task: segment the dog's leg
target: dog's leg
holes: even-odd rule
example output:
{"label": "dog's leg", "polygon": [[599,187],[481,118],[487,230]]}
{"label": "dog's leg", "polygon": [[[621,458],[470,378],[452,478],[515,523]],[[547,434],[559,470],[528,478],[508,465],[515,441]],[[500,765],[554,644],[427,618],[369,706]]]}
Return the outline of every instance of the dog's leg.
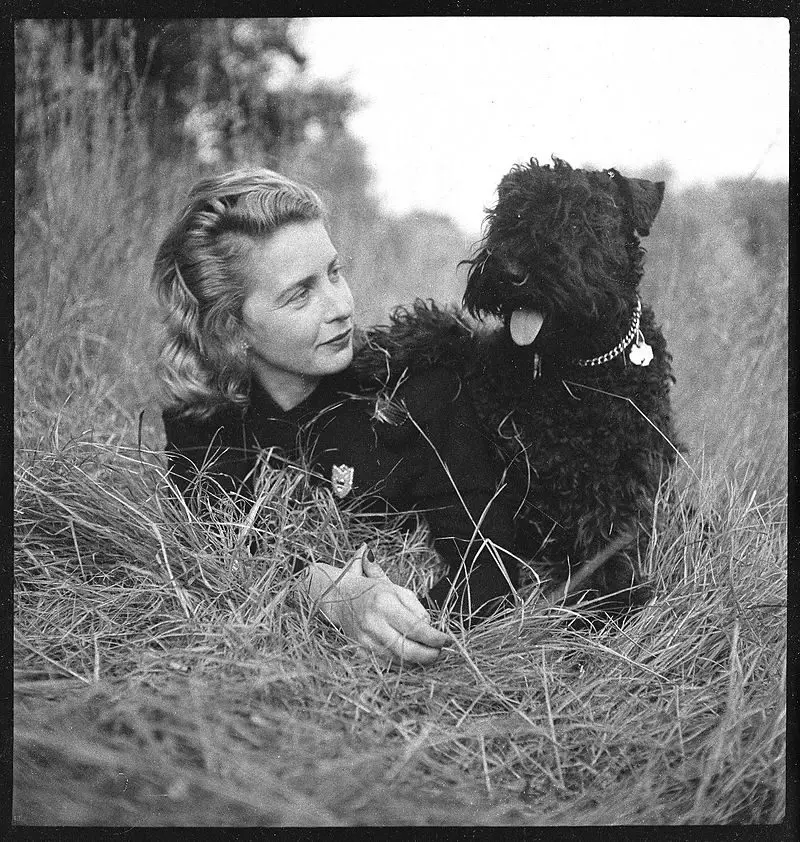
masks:
{"label": "dog's leg", "polygon": [[582,564],[574,577],[570,577],[563,583],[554,588],[545,595],[545,602],[554,603],[563,600],[570,593],[578,590],[608,561],[633,540],[633,535],[622,535],[614,540],[606,547]]}
{"label": "dog's leg", "polygon": [[646,550],[649,537],[640,532],[637,540],[629,541],[626,546],[610,556],[607,562],[588,577],[590,588],[595,591],[601,599],[603,610],[613,613],[645,605],[653,595],[652,587],[646,580],[640,568],[638,560]]}

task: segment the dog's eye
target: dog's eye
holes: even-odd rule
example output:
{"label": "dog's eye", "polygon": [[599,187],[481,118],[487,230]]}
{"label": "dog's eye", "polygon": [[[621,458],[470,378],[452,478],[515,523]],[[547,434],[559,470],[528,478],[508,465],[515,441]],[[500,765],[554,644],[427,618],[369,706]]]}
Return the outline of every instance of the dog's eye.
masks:
{"label": "dog's eye", "polygon": [[521,286],[525,285],[528,281],[531,273],[527,273],[521,280],[514,278],[513,277],[511,283],[515,286]]}

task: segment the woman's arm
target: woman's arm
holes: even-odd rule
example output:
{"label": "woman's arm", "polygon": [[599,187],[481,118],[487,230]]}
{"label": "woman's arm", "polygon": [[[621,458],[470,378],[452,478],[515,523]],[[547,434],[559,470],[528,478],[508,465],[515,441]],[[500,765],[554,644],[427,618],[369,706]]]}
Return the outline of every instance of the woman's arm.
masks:
{"label": "woman's arm", "polygon": [[[411,591],[393,584],[374,561],[364,557],[366,545],[356,555],[352,564],[344,570],[322,563],[310,565],[302,578],[312,599],[318,602],[325,615],[349,637],[367,649],[416,663],[429,664],[437,658],[440,650],[449,637],[430,626],[427,611]],[[227,493],[239,491],[255,462],[255,452],[243,450],[246,443],[235,441],[242,425],[236,419],[214,418],[210,420],[177,418],[165,413],[164,420],[171,471],[180,492],[191,502],[198,487],[193,483],[200,470],[206,479],[202,484],[213,496],[216,483]]]}
{"label": "woman's arm", "polygon": [[241,490],[247,476],[256,463],[256,452],[252,447],[248,448],[241,420],[234,411],[221,411],[208,418],[201,418],[179,415],[175,412],[165,411],[163,417],[170,474],[178,489],[187,500],[197,494],[201,487],[208,493],[214,494],[219,488],[224,493],[234,493]]}
{"label": "woman's arm", "polygon": [[465,618],[482,619],[511,604],[509,597],[518,583],[518,566],[514,559],[514,497],[508,488],[497,491],[502,473],[491,453],[489,440],[480,425],[469,395],[454,372],[438,368],[410,381],[407,393],[407,407],[419,435],[417,443],[419,466],[413,488],[415,503],[422,510],[434,538],[434,548],[448,566],[448,572],[429,592],[429,601],[441,607],[446,601]]}

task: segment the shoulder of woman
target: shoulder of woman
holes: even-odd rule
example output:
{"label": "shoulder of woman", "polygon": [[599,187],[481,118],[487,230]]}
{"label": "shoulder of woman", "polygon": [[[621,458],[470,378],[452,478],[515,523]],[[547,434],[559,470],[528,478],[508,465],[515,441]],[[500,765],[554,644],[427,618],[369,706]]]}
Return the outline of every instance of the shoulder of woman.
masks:
{"label": "shoulder of woman", "polygon": [[188,411],[186,407],[171,407],[163,410],[162,419],[168,442],[179,445],[186,444],[208,444],[216,435],[224,440],[226,434],[240,428],[243,416],[241,409],[231,404],[216,408],[209,413],[204,414]]}

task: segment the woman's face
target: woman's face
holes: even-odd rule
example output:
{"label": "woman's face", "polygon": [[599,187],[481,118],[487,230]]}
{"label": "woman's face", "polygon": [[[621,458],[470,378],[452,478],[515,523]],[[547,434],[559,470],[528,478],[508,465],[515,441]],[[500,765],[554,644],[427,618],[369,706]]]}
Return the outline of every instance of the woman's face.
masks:
{"label": "woman's face", "polygon": [[289,223],[253,245],[246,271],[247,292],[242,311],[251,368],[267,390],[284,408],[298,402],[310,392],[323,376],[340,371],[348,366],[352,360],[353,298],[340,266],[339,257],[321,221]]}

